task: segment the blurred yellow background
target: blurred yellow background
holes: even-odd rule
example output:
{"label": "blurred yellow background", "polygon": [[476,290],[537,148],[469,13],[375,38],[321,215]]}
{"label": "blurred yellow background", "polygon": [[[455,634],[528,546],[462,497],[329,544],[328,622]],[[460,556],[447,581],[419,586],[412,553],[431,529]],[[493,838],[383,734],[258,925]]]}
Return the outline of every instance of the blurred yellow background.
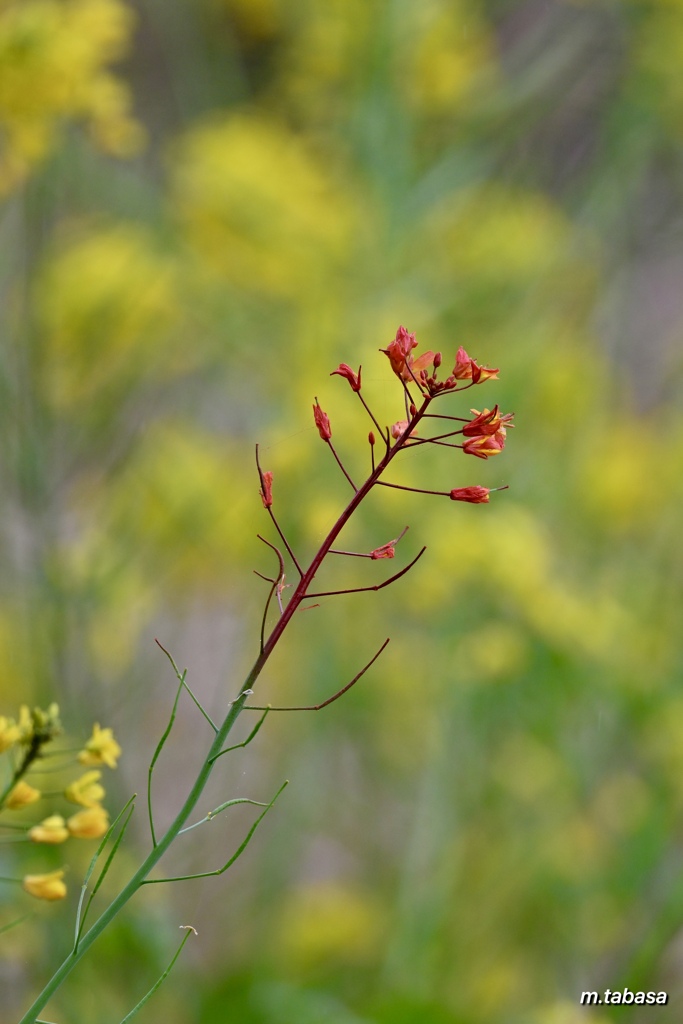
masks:
{"label": "blurred yellow background", "polygon": [[[142,893],[52,1002],[48,1019],[116,1024],[165,968],[185,922],[200,932],[142,1017],[174,1024],[579,1024],[582,989],[669,990],[668,1021],[681,1005],[683,821],[682,558],[683,114],[683,7],[674,0],[515,0],[171,0],[1,0],[0,5],[0,503],[0,714],[15,715],[19,704],[58,701],[71,731],[96,720],[113,727],[123,749],[117,800],[145,789],[148,763],[171,708],[175,681],[153,638],[168,646],[209,710],[219,716],[256,656],[265,585],[251,573],[273,569],[255,534],[267,530],[252,453],[258,440],[287,536],[306,560],[346,501],[348,486],[319,440],[310,414],[314,394],[331,417],[336,448],[358,477],[367,466],[367,425],[345,381],[327,375],[342,361],[363,367],[364,390],[383,423],[402,418],[401,392],[380,349],[402,323],[449,364],[459,345],[501,374],[471,401],[514,410],[517,424],[502,458],[489,463],[419,448],[404,463],[403,482],[445,490],[471,484],[511,487],[480,508],[388,491],[372,498],[347,533],[348,546],[370,551],[411,525],[391,569],[429,547],[411,575],[381,593],[339,598],[294,622],[261,682],[260,701],[317,703],[349,680],[389,634],[393,643],[349,697],[316,715],[271,716],[253,746],[226,759],[205,800],[268,799],[285,776],[292,782],[245,855],[226,876]],[[0,987],[12,1021],[69,947],[73,906],[47,906],[0,939]],[[204,723],[188,701],[158,771],[159,819],[170,819],[204,741]],[[173,871],[215,868],[253,820],[240,807],[176,847]],[[354,562],[325,577],[358,586],[383,579],[385,568]],[[123,878],[148,840],[143,815],[117,869]],[[596,1010],[591,1021],[639,1022],[638,1007]],[[0,925],[16,916],[16,893],[0,887]],[[19,869],[16,848],[0,847],[3,876]],[[449,400],[453,415],[468,415],[469,396]]]}

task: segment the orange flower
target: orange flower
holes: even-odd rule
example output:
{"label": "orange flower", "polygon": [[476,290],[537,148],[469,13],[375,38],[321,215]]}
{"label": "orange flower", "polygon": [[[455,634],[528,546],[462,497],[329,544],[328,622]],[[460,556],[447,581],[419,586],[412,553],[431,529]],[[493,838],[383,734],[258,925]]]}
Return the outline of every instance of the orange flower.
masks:
{"label": "orange flower", "polygon": [[499,407],[496,403],[492,411],[486,408],[481,412],[473,408],[471,412],[475,414],[475,418],[469,422],[464,426],[462,431],[465,436],[470,437],[474,437],[482,435],[494,435],[500,430],[505,428],[514,415],[512,413],[501,416],[499,412]]}
{"label": "orange flower", "polygon": [[453,376],[458,380],[472,380],[474,384],[490,379],[496,379],[498,373],[498,369],[479,366],[474,359],[470,358],[464,348],[460,346],[457,353],[455,365],[453,371]]}
{"label": "orange flower", "polygon": [[468,454],[484,459],[500,454],[504,447],[504,437],[503,428],[493,436],[482,435],[468,439],[463,445],[463,451]]}
{"label": "orange flower", "polygon": [[489,379],[497,379],[498,368],[491,368],[480,366],[472,359],[472,379],[475,384],[483,382]]}
{"label": "orange flower", "polygon": [[22,886],[27,893],[37,898],[52,901],[64,898],[67,892],[66,886],[63,881],[65,871],[61,869],[50,873],[25,876],[22,882]]}

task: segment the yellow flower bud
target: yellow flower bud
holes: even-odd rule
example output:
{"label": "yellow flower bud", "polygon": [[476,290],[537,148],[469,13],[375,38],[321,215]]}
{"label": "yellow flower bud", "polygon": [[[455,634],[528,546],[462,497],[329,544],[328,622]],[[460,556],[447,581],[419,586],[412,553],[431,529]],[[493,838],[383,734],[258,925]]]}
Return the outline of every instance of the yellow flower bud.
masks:
{"label": "yellow flower bud", "polygon": [[58,704],[53,702],[46,710],[36,707],[33,711],[32,715],[35,731],[39,732],[44,738],[52,738],[57,735],[62,731],[59,716],[59,708]]}
{"label": "yellow flower bud", "polygon": [[22,883],[24,890],[34,897],[51,901],[61,899],[66,896],[67,890],[63,879],[65,872],[61,869],[50,873],[25,876]]}
{"label": "yellow flower bud", "polygon": [[17,809],[33,803],[40,799],[42,794],[39,790],[33,787],[23,780],[20,780],[9,793],[5,802],[5,807],[10,810]]}
{"label": "yellow flower bud", "polygon": [[86,742],[85,747],[78,756],[79,763],[88,766],[96,766],[104,764],[111,768],[116,768],[117,759],[121,754],[121,748],[114,738],[112,728],[101,729],[97,722],[93,728],[92,737]]}
{"label": "yellow flower bud", "polygon": [[76,838],[89,839],[99,838],[105,834],[109,826],[109,817],[107,811],[99,805],[78,812],[68,819],[66,824],[70,835]]}
{"label": "yellow flower bud", "polygon": [[13,719],[6,718],[5,716],[0,716],[0,754],[12,746],[20,739],[20,731],[19,726],[15,723]]}
{"label": "yellow flower bud", "polygon": [[62,816],[58,815],[52,815],[33,827],[28,832],[28,836],[32,841],[37,843],[58,844],[67,840],[69,836],[69,832]]}
{"label": "yellow flower bud", "polygon": [[20,735],[19,740],[24,743],[29,743],[34,734],[34,721],[30,711],[27,705],[22,705],[20,708],[18,727]]}
{"label": "yellow flower bud", "polygon": [[73,803],[86,807],[97,807],[105,795],[105,790],[98,782],[102,773],[98,771],[91,771],[85,773],[65,788],[65,798]]}

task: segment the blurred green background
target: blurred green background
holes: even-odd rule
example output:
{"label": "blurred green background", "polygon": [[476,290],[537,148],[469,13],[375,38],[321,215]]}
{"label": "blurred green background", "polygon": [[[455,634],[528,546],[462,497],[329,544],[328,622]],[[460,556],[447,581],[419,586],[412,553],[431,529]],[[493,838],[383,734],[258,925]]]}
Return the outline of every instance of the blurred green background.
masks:
{"label": "blurred green background", "polygon": [[[511,484],[487,506],[465,506],[392,491],[371,497],[346,539],[366,551],[411,527],[391,568],[429,546],[411,575],[386,591],[339,599],[296,620],[261,681],[260,700],[313,703],[333,693],[392,635],[384,656],[347,699],[316,715],[271,716],[254,745],[222,765],[202,808],[236,795],[267,800],[285,776],[292,782],[242,860],[224,877],[143,891],[51,1003],[47,1020],[116,1024],[165,967],[187,922],[200,932],[141,1019],[176,1024],[578,1024],[582,989],[667,989],[666,1010],[601,1007],[591,1022],[677,1020],[683,1005],[683,745],[682,636],[683,348],[683,9],[677,0],[135,0],[3,0],[0,4],[0,402],[1,432],[0,713],[15,715],[19,703],[59,703],[71,736],[88,735],[93,719],[113,728],[124,750],[119,773],[108,778],[110,808],[145,788],[148,761],[170,710],[175,681],[153,638],[169,647],[210,711],[219,716],[255,657],[265,585],[250,570],[271,571],[252,452],[259,440],[283,524],[302,559],[310,556],[349,490],[317,436],[310,409],[314,394],[331,416],[336,446],[357,476],[365,469],[367,425],[345,381],[327,376],[341,361],[363,366],[366,391],[383,423],[402,417],[400,391],[382,354],[400,322],[449,363],[459,345],[501,375],[471,399],[517,413],[504,457],[489,463],[418,449],[401,470],[403,481],[437,487]],[[2,1020],[14,1021],[69,947],[74,900],[89,852],[72,855],[68,904],[46,906],[2,939]],[[157,772],[158,818],[169,821],[207,736],[189,701]],[[175,849],[168,869],[210,870],[236,845],[254,816],[239,807]],[[148,841],[143,813],[117,871],[123,879]],[[335,577],[361,584],[383,579],[385,568],[354,561]],[[25,871],[27,853],[2,850],[2,874]],[[0,925],[26,905],[2,887]],[[467,414],[470,396],[448,400],[455,415]]]}

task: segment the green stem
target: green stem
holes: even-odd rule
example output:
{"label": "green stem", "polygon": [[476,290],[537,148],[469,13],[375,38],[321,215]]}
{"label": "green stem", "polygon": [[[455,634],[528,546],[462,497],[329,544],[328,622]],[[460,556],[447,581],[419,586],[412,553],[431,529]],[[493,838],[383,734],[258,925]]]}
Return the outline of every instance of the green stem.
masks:
{"label": "green stem", "polygon": [[195,930],[192,926],[183,926],[188,929],[171,961],[161,976],[152,988],[125,1017],[120,1024],[125,1024],[147,1003],[170,973],[178,958],[190,934],[197,934]]}
{"label": "green stem", "polygon": [[18,1024],[35,1024],[37,1015],[94,942],[131,898],[174,840],[197,803],[212,771],[211,758],[219,752],[236,721],[247,698],[247,694],[241,694],[233,704],[213,742],[209,753],[182,807],[174,821],[128,882],[100,917],[80,940],[77,950],[71,952],[60,966],[26,1013],[20,1020]]}
{"label": "green stem", "polygon": [[229,712],[216,733],[208,753],[193,785],[176,817],[164,835],[152,849],[133,876],[89,930],[80,938],[77,948],[73,949],[17,1024],[36,1024],[37,1015],[95,941],[138,890],[185,825],[200,798],[212,772],[215,760],[223,751],[225,741],[234,726],[255,683],[292,617],[306,596],[307,591],[329,550],[355,511],[372,489],[426,412],[431,399],[427,396],[422,405],[393,446],[388,449],[382,459],[345,508],[314,556],[307,571],[303,574],[290,600],[261,650],[236,700],[232,702]]}
{"label": "green stem", "polygon": [[47,740],[45,737],[34,734],[24,755],[19,765],[13,772],[9,782],[0,794],[0,809],[2,809],[7,798],[16,785],[28,771],[31,765],[41,754],[41,748]]}

